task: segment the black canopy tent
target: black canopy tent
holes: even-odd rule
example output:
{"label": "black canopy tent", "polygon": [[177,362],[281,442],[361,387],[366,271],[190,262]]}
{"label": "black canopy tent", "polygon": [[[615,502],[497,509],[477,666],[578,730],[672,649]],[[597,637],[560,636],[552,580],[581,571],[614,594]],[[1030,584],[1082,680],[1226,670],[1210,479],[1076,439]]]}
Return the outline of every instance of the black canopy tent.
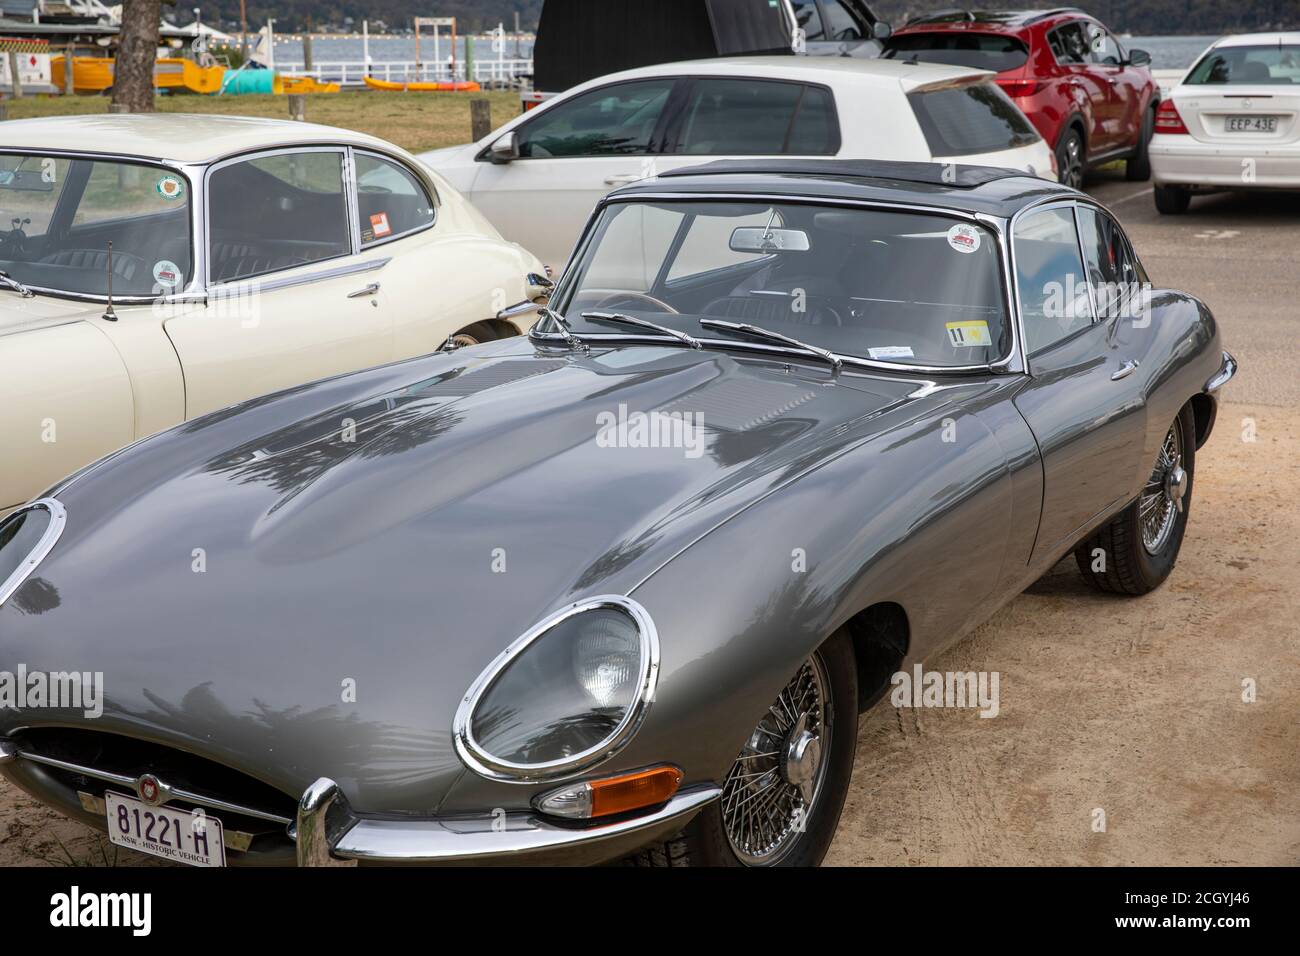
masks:
{"label": "black canopy tent", "polygon": [[546,0],[542,11],[534,53],[534,88],[553,94],[601,75],[637,67],[679,60],[733,55],[792,52],[792,31],[783,0]]}

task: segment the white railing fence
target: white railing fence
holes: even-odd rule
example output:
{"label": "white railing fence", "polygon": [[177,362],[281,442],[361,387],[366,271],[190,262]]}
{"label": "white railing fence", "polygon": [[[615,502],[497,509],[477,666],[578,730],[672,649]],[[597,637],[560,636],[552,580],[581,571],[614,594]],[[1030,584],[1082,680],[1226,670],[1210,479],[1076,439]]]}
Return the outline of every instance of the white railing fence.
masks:
{"label": "white railing fence", "polygon": [[[465,77],[465,64],[463,60],[456,61],[454,78],[451,62],[445,59],[439,61],[427,60],[417,64],[415,60],[399,61],[372,61],[368,64],[362,60],[332,61],[314,61],[312,70],[307,70],[302,61],[276,63],[277,72],[297,76],[311,76],[322,82],[338,83],[343,86],[363,86],[367,74],[374,79],[395,82],[440,82],[463,81]],[[533,73],[533,61],[529,59],[474,59],[472,80],[482,83],[507,85],[517,80],[520,75]]]}

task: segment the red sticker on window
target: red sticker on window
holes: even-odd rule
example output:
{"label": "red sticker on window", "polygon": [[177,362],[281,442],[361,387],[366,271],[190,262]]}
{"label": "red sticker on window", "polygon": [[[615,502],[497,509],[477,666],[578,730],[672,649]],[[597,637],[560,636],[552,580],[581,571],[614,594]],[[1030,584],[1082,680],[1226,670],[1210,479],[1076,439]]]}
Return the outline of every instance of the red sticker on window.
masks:
{"label": "red sticker on window", "polygon": [[391,234],[392,230],[387,217],[386,213],[378,213],[370,216],[370,222],[373,228],[375,237],[383,237]]}

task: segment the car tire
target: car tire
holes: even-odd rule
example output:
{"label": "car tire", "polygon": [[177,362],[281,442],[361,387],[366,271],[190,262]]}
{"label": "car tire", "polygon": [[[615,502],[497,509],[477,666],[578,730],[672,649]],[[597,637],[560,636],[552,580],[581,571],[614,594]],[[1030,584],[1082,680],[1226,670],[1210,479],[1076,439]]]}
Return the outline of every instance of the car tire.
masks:
{"label": "car tire", "polygon": [[1085,160],[1083,139],[1076,127],[1069,127],[1057,143],[1056,154],[1059,182],[1076,189],[1082,189],[1085,169]]}
{"label": "car tire", "polygon": [[1152,172],[1149,151],[1149,146],[1154,127],[1154,110],[1148,110],[1144,116],[1140,136],[1140,141],[1135,154],[1126,161],[1125,178],[1129,181],[1148,181],[1151,177]]}
{"label": "car tire", "polygon": [[[836,830],[853,768],[857,734],[857,670],[851,638],[843,628],[822,644],[786,685],[776,703],[789,699],[793,688],[802,688],[804,701],[822,694],[822,725],[806,720],[807,712],[785,729],[777,725],[771,710],[763,715],[728,774],[722,797],[705,808],[674,838],[654,844],[626,858],[623,863],[642,866],[817,866],[825,856]],[[742,847],[741,831],[754,821],[735,810],[725,811],[740,796],[778,786],[776,807],[802,808],[783,822],[784,811],[764,816],[764,823],[773,824],[771,845]],[[819,743],[830,728],[829,754],[819,751],[815,766],[795,764],[797,750],[807,759],[808,747],[797,747],[800,727],[807,734],[815,729]],[[786,735],[776,749],[782,756],[768,763],[763,751],[751,755],[756,742],[774,738],[773,729]],[[803,803],[806,790],[790,780],[792,776],[813,792],[810,804]],[[803,816],[803,829],[782,825]],[[764,773],[753,781],[739,776],[740,772],[752,777],[757,770]]]}
{"label": "car tire", "polygon": [[1194,414],[1189,402],[1170,426],[1151,476],[1137,500],[1078,547],[1075,552],[1076,562],[1085,580],[1101,591],[1138,596],[1148,593],[1164,582],[1172,571],[1178,558],[1190,512],[1195,464],[1196,427]]}
{"label": "car tire", "polygon": [[493,340],[497,337],[491,325],[485,322],[480,322],[467,327],[451,336],[451,341],[458,347],[469,347]]}
{"label": "car tire", "polygon": [[1190,203],[1190,191],[1181,187],[1156,185],[1153,192],[1156,209],[1162,214],[1173,215],[1183,214],[1188,210]]}

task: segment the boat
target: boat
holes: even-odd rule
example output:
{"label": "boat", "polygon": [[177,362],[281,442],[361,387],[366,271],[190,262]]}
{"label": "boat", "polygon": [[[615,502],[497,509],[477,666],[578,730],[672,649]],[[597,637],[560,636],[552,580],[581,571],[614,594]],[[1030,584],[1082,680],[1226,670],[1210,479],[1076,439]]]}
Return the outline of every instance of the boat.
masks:
{"label": "boat", "polygon": [[398,82],[382,80],[367,76],[364,83],[370,88],[383,91],[408,92],[481,92],[481,85],[476,82]]}

